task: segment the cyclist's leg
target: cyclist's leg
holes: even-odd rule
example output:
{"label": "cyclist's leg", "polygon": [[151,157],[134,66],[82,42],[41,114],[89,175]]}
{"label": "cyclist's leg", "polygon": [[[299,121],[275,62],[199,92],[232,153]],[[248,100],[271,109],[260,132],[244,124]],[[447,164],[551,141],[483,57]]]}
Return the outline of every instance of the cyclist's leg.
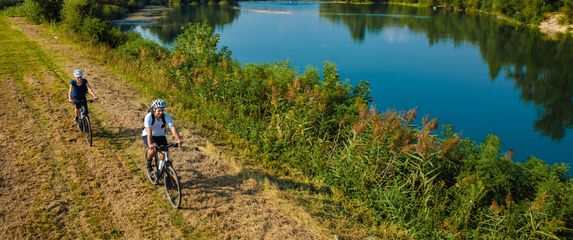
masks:
{"label": "cyclist's leg", "polygon": [[83,107],[85,107],[85,113],[88,114],[89,113],[88,109],[88,105],[86,100],[84,98],[84,101],[82,103]]}
{"label": "cyclist's leg", "polygon": [[79,116],[81,105],[78,100],[78,99],[74,97],[72,100],[75,106],[75,122],[77,125],[79,117]]}
{"label": "cyclist's leg", "polygon": [[148,168],[151,168],[151,159],[154,157],[155,153],[156,152],[149,148],[149,144],[147,142],[147,136],[142,136],[141,138],[145,146],[145,150],[147,155],[147,163],[146,163]]}
{"label": "cyclist's leg", "polygon": [[[153,142],[158,146],[166,146],[168,144],[165,136],[153,136]],[[164,158],[163,154],[161,152],[160,154],[159,159],[163,160]]]}

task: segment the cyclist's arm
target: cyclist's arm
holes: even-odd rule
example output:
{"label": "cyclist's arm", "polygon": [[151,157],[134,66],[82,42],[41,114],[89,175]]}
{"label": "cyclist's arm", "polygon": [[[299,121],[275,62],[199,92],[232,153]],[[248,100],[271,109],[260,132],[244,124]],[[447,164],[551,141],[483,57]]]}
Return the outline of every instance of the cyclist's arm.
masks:
{"label": "cyclist's arm", "polygon": [[178,144],[180,145],[184,143],[183,142],[176,128],[175,127],[173,120],[169,114],[164,112],[165,118],[166,123],[170,130],[172,134],[176,139]]}
{"label": "cyclist's arm", "polygon": [[92,89],[90,84],[88,83],[90,82],[86,82],[87,85],[86,86],[88,90],[88,91],[91,95],[93,98],[94,99],[96,99],[97,98],[94,93]]}
{"label": "cyclist's arm", "polygon": [[153,149],[155,148],[155,143],[152,142],[152,131],[151,127],[146,127],[147,134],[146,138],[147,136],[147,142],[149,147]]}
{"label": "cyclist's arm", "polygon": [[170,128],[172,135],[176,138],[177,142],[179,145],[183,144],[183,142],[180,137],[178,132],[175,127],[176,126],[170,126]]}
{"label": "cyclist's arm", "polygon": [[71,84],[70,83],[68,94],[68,98],[69,102],[72,102],[72,88],[73,88]]}

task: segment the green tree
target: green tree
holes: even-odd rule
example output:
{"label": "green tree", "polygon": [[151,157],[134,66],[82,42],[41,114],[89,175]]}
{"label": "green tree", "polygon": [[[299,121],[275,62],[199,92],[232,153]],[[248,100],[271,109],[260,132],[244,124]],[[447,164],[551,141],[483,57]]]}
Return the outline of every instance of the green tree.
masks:
{"label": "green tree", "polygon": [[36,23],[49,22],[55,22],[60,20],[60,13],[62,8],[63,0],[26,0],[24,4],[26,9],[26,15],[28,19]]}

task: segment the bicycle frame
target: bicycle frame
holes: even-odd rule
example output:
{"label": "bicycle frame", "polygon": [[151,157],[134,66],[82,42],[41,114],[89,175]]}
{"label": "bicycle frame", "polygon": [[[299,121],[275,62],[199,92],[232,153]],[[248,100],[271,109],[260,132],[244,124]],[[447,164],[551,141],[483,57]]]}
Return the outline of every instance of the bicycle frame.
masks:
{"label": "bicycle frame", "polygon": [[93,137],[92,132],[91,124],[89,118],[89,113],[87,105],[89,103],[91,103],[95,100],[91,99],[93,100],[78,100],[73,104],[81,104],[80,112],[78,120],[76,123],[80,132],[86,132],[87,134],[86,140],[89,145],[92,146]]}
{"label": "bicycle frame", "polygon": [[167,165],[170,164],[169,152],[166,149],[165,151],[161,151],[161,154],[163,154],[163,158],[164,159],[160,160],[158,155],[160,151],[156,152],[156,158],[159,160],[157,168],[158,168],[157,171],[161,177]]}
{"label": "bicycle frame", "polygon": [[[162,176],[166,167],[170,165],[171,163],[168,149],[171,147],[176,147],[179,145],[175,144],[170,144],[166,146],[157,146],[157,150],[155,154],[155,156],[158,161],[157,168],[158,176]],[[164,159],[160,160],[159,155],[160,152],[163,156],[163,158]]]}
{"label": "bicycle frame", "polygon": [[94,101],[92,100],[81,100],[78,102],[82,103],[82,105],[80,109],[80,118],[82,119],[89,115],[88,109],[87,107],[87,103],[91,103]]}

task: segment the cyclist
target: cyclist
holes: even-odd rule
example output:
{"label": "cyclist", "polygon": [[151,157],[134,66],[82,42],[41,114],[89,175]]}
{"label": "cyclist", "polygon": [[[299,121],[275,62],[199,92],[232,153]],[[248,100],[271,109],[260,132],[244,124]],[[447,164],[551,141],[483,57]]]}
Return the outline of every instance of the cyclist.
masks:
{"label": "cyclist", "polygon": [[68,91],[69,102],[73,102],[76,108],[75,111],[75,123],[78,124],[79,110],[84,104],[87,110],[86,96],[88,92],[92,96],[94,100],[97,99],[92,89],[87,80],[87,79],[83,78],[83,73],[81,69],[76,69],[73,73],[74,79],[70,80],[69,93]]}
{"label": "cyclist", "polygon": [[177,143],[180,145],[183,143],[174,125],[174,123],[171,117],[165,110],[166,106],[166,102],[161,99],[157,99],[152,102],[151,110],[146,115],[144,119],[144,128],[142,132],[142,140],[146,148],[147,152],[147,169],[151,171],[151,161],[152,157],[156,154],[156,146],[167,145],[166,132],[166,128],[169,128],[172,134],[176,139]]}

